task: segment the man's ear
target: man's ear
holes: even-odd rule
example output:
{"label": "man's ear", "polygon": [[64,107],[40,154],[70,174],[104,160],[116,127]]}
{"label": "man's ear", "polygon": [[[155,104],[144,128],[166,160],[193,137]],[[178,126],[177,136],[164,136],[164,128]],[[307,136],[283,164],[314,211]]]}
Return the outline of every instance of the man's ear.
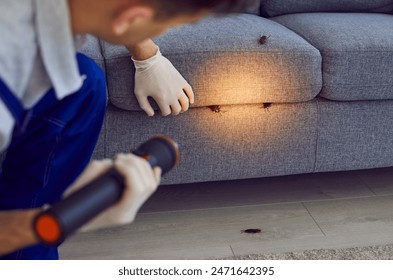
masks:
{"label": "man's ear", "polygon": [[148,19],[152,18],[154,14],[154,10],[150,7],[146,6],[130,6],[119,13],[115,18],[113,22],[112,27],[113,30],[116,35],[122,35],[129,27],[133,23],[137,20],[140,19]]}

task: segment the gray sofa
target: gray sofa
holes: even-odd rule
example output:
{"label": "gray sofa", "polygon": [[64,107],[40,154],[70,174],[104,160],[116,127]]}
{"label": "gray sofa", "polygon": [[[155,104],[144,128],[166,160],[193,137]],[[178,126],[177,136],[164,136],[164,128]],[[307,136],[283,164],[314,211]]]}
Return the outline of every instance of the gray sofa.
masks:
{"label": "gray sofa", "polygon": [[[106,118],[100,140],[94,154],[96,158],[110,157],[119,152],[131,150],[154,134],[165,134],[173,138],[180,144],[182,155],[180,165],[163,179],[163,184],[174,184],[251,178],[305,173],[363,169],[393,166],[393,0],[307,0],[266,0],[257,8],[243,14],[234,14],[227,17],[210,17],[193,26],[186,26],[172,30],[155,40],[165,55],[192,85],[196,96],[196,101],[189,111],[178,116],[148,118],[141,110],[133,93],[134,83],[134,68],[128,52],[124,47],[110,45],[90,37],[84,51],[101,65],[107,76],[109,99]],[[260,40],[261,36],[266,36],[266,43]]]}

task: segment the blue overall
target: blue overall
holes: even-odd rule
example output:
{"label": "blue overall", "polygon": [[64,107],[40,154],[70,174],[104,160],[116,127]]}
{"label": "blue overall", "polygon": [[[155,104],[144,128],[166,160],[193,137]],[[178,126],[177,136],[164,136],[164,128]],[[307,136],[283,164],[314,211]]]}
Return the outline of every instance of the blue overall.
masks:
{"label": "blue overall", "polygon": [[[89,162],[100,132],[105,114],[106,100],[106,87],[104,73],[93,60],[81,54],[76,54],[81,75],[86,75],[83,85],[79,91],[59,101],[56,97],[54,90],[49,90],[41,100],[30,110],[24,110],[19,100],[11,93],[0,79],[0,97],[14,117],[16,123],[13,136],[0,172],[0,211],[16,209],[24,209],[37,208],[47,204],[52,204],[60,200],[64,191],[82,172]],[[58,249],[39,245],[35,245],[2,257],[0,259],[58,259]]]}

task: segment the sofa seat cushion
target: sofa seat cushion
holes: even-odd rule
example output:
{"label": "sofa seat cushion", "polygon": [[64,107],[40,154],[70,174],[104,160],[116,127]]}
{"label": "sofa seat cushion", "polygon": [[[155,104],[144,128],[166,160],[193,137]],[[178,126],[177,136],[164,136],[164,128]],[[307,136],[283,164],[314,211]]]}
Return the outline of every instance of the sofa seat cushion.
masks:
{"label": "sofa seat cushion", "polygon": [[263,15],[268,16],[277,16],[287,14],[314,12],[377,12],[386,13],[393,12],[393,4],[392,0],[309,0],[305,1],[293,0],[263,0],[261,10]]}
{"label": "sofa seat cushion", "polygon": [[320,95],[328,99],[341,101],[356,100],[370,100],[393,99],[393,16],[385,14],[355,13],[309,13],[288,15],[272,18],[273,20],[282,24],[296,32],[321,51],[323,59],[323,88]]}
{"label": "sofa seat cushion", "polygon": [[[163,36],[155,39],[156,43],[160,46],[163,55],[167,57],[192,86],[196,97],[194,107],[217,105],[254,104],[265,102],[299,102],[311,100],[320,92],[322,86],[321,65],[321,57],[319,51],[295,33],[277,23],[258,16],[246,14],[239,14],[226,17],[209,17],[195,25],[184,26],[171,30]],[[135,70],[128,51],[123,47],[103,43],[102,47],[105,60],[108,88],[110,100],[117,107],[128,110],[137,111],[141,110],[134,95],[134,76]],[[265,44],[259,44],[258,39],[263,35],[270,36]]]}

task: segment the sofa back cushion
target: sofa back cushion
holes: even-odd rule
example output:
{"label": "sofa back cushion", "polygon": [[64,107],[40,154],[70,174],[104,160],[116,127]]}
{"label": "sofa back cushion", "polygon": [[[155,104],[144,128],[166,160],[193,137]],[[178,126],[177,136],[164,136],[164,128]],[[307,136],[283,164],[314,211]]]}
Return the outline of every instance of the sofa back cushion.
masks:
{"label": "sofa back cushion", "polygon": [[293,14],[274,17],[273,20],[285,26],[295,32],[320,51],[322,58],[323,87],[320,96],[327,99],[339,101],[374,100],[380,100],[393,99],[393,15],[377,13],[304,13],[302,14]]}
{"label": "sofa back cushion", "polygon": [[261,2],[263,0],[255,0],[253,5],[246,9],[245,13],[253,14],[258,15],[260,14],[260,10]]}
{"label": "sofa back cushion", "polygon": [[388,13],[393,12],[393,0],[319,0],[262,0],[261,9],[263,15],[271,17],[286,14],[313,12],[373,12]]}

